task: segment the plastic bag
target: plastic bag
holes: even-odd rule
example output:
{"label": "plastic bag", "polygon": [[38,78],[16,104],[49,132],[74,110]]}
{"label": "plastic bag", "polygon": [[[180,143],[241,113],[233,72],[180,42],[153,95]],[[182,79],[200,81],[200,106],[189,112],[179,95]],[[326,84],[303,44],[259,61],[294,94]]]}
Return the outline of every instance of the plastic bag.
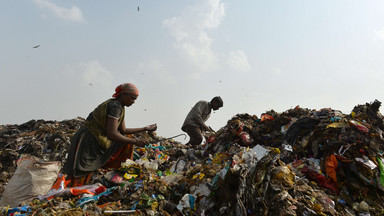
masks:
{"label": "plastic bag", "polygon": [[379,186],[383,191],[384,187],[384,166],[382,160],[382,158],[378,157],[377,156],[377,161],[379,165],[380,174],[379,177],[379,184],[380,182]]}
{"label": "plastic bag", "polygon": [[112,170],[113,171],[110,171],[105,174],[105,178],[110,182],[115,184],[119,184],[123,182],[123,176],[120,172]]}
{"label": "plastic bag", "polygon": [[14,174],[10,180],[3,194],[0,202],[0,206],[5,206],[16,207],[20,204],[25,205],[34,198],[40,195],[44,195],[50,190],[52,185],[57,178],[59,170],[61,166],[59,161],[51,162],[41,162],[38,158],[31,156],[27,155],[23,155],[18,162],[18,166]]}
{"label": "plastic bag", "polygon": [[242,144],[246,146],[248,146],[252,144],[253,142],[253,140],[248,133],[243,131],[244,132],[242,132],[239,134],[241,141]]}
{"label": "plastic bag", "polygon": [[355,127],[360,131],[364,133],[368,133],[369,131],[369,129],[365,126],[359,122],[354,120],[350,120],[349,123],[351,125]]}
{"label": "plastic bag", "polygon": [[178,161],[174,164],[173,165],[170,170],[173,173],[181,173],[184,169],[186,165],[186,162],[184,160],[178,159],[180,160],[176,160]]}
{"label": "plastic bag", "polygon": [[66,181],[63,173],[59,173],[55,182],[50,189],[46,195],[39,197],[40,200],[47,199],[51,199],[56,195],[62,193],[65,189],[69,181]]}
{"label": "plastic bag", "polygon": [[193,195],[189,194],[185,194],[179,202],[178,206],[177,204],[177,209],[181,212],[187,211],[188,209],[193,210],[195,210],[195,205],[197,197]]}

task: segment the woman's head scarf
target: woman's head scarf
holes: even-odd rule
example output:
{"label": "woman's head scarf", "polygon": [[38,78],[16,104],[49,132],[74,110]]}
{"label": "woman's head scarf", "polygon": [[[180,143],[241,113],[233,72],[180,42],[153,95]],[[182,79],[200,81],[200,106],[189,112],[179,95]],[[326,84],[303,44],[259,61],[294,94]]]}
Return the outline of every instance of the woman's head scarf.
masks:
{"label": "woman's head scarf", "polygon": [[115,92],[113,95],[114,98],[118,97],[121,93],[126,93],[136,95],[138,96],[139,94],[138,90],[136,86],[130,83],[125,83],[123,84],[122,84],[116,87]]}

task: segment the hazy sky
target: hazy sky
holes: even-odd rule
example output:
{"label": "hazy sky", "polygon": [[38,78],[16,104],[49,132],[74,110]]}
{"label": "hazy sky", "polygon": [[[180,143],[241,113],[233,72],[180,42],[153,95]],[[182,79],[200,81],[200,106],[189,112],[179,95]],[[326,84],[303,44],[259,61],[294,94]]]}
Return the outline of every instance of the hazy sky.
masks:
{"label": "hazy sky", "polygon": [[224,99],[224,107],[213,113],[207,122],[215,131],[226,125],[227,121],[238,113],[259,114],[271,109],[282,112],[299,105],[304,108],[317,109],[329,107],[349,114],[355,105],[371,102],[377,99],[384,102],[384,1],[380,0],[232,0],[116,0],[112,1],[90,0],[24,0],[20,1],[4,0],[0,2],[0,124],[20,124],[33,119],[61,120],[85,117],[99,104],[112,96],[117,85],[127,82],[136,84],[141,94],[134,105],[126,109],[126,127],[137,127],[158,123],[158,135],[168,137],[182,133],[180,128],[191,107],[199,100],[208,100],[219,95]]}

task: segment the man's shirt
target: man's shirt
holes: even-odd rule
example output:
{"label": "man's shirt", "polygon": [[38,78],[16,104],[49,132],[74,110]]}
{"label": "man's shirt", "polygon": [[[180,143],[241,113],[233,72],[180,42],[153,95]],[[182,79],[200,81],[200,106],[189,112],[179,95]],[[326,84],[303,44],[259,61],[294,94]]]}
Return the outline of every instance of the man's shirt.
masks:
{"label": "man's shirt", "polygon": [[203,129],[205,124],[204,122],[210,117],[211,111],[211,107],[209,102],[203,100],[198,102],[195,105],[188,114],[183,124],[182,128],[183,132],[186,126],[193,126],[198,127],[201,129]]}

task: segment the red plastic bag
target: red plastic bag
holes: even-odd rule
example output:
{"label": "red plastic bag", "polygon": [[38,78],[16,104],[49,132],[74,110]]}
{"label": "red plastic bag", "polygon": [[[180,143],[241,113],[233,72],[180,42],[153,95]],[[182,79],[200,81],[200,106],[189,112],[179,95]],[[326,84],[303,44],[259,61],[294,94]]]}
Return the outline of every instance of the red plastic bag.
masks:
{"label": "red plastic bag", "polygon": [[241,140],[242,144],[247,146],[251,144],[252,144],[253,140],[248,133],[243,131],[244,132],[241,132],[239,136]]}
{"label": "red plastic bag", "polygon": [[364,133],[368,133],[369,131],[369,129],[365,126],[359,122],[354,120],[351,120],[349,121],[350,125],[355,127],[360,131]]}

